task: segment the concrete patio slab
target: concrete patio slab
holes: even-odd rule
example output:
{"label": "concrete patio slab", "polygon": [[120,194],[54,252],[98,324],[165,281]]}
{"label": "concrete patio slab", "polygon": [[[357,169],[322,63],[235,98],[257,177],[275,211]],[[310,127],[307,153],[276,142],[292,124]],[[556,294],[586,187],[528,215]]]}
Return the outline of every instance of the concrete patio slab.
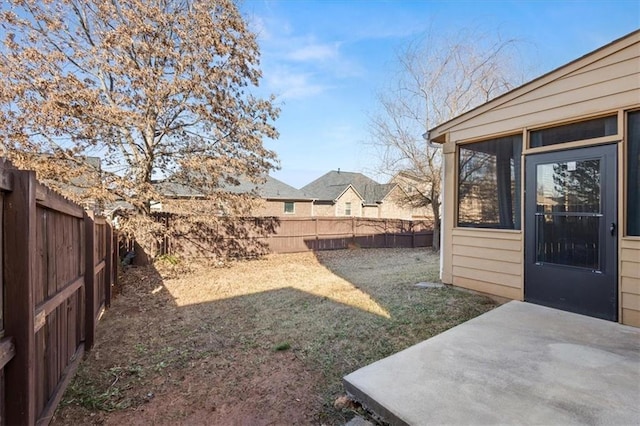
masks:
{"label": "concrete patio slab", "polygon": [[513,301],[423,342],[347,375],[343,381],[348,393],[393,425],[478,424],[568,424],[640,425],[640,329],[518,301]]}

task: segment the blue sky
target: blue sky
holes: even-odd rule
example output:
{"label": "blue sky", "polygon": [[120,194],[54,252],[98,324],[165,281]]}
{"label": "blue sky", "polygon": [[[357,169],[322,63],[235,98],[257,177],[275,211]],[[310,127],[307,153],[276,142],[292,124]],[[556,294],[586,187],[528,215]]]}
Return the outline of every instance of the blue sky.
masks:
{"label": "blue sky", "polygon": [[537,77],[639,28],[640,24],[640,1],[542,1],[484,1],[350,0],[246,0],[239,6],[259,36],[263,77],[260,92],[275,94],[282,113],[276,124],[281,136],[278,140],[265,143],[279,154],[281,170],[273,172],[273,176],[295,187],[299,188],[330,170],[359,171],[375,177],[375,159],[366,143],[368,139],[368,115],[376,110],[375,95],[393,75],[395,54],[405,45],[427,31],[438,32],[469,28],[476,28],[485,32],[498,31],[503,38],[519,39],[519,50],[531,78]]}

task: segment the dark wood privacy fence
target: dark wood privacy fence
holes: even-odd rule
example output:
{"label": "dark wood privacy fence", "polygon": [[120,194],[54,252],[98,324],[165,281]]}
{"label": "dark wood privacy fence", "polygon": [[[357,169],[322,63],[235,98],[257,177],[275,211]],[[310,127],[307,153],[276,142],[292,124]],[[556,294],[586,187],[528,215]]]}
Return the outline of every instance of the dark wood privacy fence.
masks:
{"label": "dark wood privacy fence", "polygon": [[297,252],[312,250],[327,250],[342,249],[354,246],[365,248],[410,248],[431,246],[433,234],[431,221],[417,221],[394,219],[317,217],[315,218],[285,218],[280,220],[280,225],[275,233],[268,237],[268,244],[271,250],[276,253]]}
{"label": "dark wood privacy fence", "polygon": [[95,324],[103,309],[109,305],[111,285],[115,278],[117,257],[111,225],[101,218],[95,218],[81,207],[65,199],[37,182],[33,172],[14,169],[9,163],[0,160],[0,240],[0,261],[2,268],[0,285],[0,424],[48,424],[63,393],[73,375],[84,352],[92,346],[95,333]]}
{"label": "dark wood privacy fence", "polygon": [[[227,254],[233,256],[251,255],[264,252],[281,253],[301,252],[315,250],[326,250],[341,249],[355,246],[364,248],[431,247],[433,238],[432,223],[428,221],[343,217],[315,217],[299,218],[256,217],[252,218],[235,218],[212,225],[207,225],[184,232],[170,232],[159,245],[158,253],[189,257],[209,257]],[[179,220],[179,216],[168,213],[156,213],[154,217],[169,229]]]}

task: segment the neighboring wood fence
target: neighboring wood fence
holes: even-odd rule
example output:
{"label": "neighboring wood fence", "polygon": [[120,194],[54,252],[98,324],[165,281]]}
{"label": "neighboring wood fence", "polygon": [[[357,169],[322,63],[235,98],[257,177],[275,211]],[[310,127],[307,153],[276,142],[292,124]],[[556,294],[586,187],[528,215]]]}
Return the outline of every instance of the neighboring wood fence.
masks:
{"label": "neighboring wood fence", "polygon": [[[317,250],[327,250],[342,249],[355,246],[365,248],[424,247],[431,247],[433,239],[432,223],[428,221],[419,221],[347,217],[323,217],[289,218],[266,217],[228,219],[213,225],[207,225],[184,232],[173,232],[161,242],[157,253],[189,257],[210,257],[228,253],[232,256],[252,255],[262,252],[287,253]],[[168,213],[156,213],[155,218],[169,229],[179,220],[179,216]]]}
{"label": "neighboring wood fence", "polygon": [[0,278],[0,424],[48,424],[85,351],[93,345],[96,322],[104,308],[109,306],[111,286],[116,277],[117,251],[111,226],[102,218],[95,218],[81,207],[65,199],[36,181],[34,172],[17,170],[0,159],[0,263],[3,269]]}
{"label": "neighboring wood fence", "polygon": [[431,247],[433,235],[431,222],[394,219],[319,217],[312,218],[281,218],[275,233],[267,237],[268,244],[272,252],[279,253],[299,252],[313,250],[326,250],[343,249],[352,246],[364,248],[402,248]]}

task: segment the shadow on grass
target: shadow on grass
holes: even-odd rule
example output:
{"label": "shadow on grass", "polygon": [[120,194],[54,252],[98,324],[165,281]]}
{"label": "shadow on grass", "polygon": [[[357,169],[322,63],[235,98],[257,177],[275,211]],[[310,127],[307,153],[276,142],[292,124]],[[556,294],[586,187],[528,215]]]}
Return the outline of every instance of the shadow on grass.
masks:
{"label": "shadow on grass", "polygon": [[[333,409],[333,400],[343,392],[340,378],[354,370],[407,347],[492,308],[493,304],[482,298],[447,288],[427,291],[412,286],[418,278],[410,273],[404,258],[413,256],[416,263],[421,261],[422,251],[388,251],[383,262],[363,250],[277,256],[236,263],[227,268],[203,269],[188,272],[174,265],[161,271],[153,266],[131,268],[126,271],[123,290],[99,325],[95,347],[81,367],[55,418],[55,424],[99,423],[216,424],[343,424],[354,414]],[[390,270],[387,263],[396,264],[396,269]]]}

